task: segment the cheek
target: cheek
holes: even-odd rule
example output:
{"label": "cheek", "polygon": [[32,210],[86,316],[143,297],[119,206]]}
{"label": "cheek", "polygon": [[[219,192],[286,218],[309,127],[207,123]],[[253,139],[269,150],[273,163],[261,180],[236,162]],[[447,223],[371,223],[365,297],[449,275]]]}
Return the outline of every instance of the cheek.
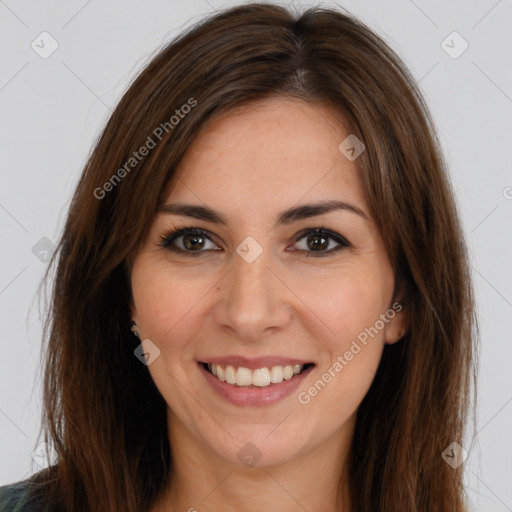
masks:
{"label": "cheek", "polygon": [[301,289],[296,290],[298,297],[304,297],[304,302],[310,306],[312,313],[324,323],[331,335],[327,338],[332,349],[341,350],[352,339],[365,329],[373,325],[385,308],[385,299],[382,288],[379,284],[382,277],[378,276],[372,266],[363,266],[359,268],[352,267],[331,275],[303,283]]}
{"label": "cheek", "polygon": [[162,350],[174,350],[179,348],[180,339],[184,341],[201,325],[194,318],[194,313],[201,301],[213,286],[205,278],[182,273],[175,270],[171,271],[164,265],[153,262],[150,264],[141,257],[134,266],[132,274],[132,287],[137,317],[143,336],[154,340]]}
{"label": "cheek", "polygon": [[[327,279],[318,287],[308,287],[306,302],[312,305],[314,312],[328,328],[329,335],[322,336],[323,354],[321,364],[322,382],[317,386],[320,390],[324,385],[330,390],[323,394],[324,406],[330,410],[334,407],[339,412],[355,409],[363,398],[371,383],[380,361],[384,344],[384,329],[375,329],[376,322],[385,311],[387,298],[379,284],[382,277],[371,267],[344,269],[336,279]],[[344,403],[343,407],[338,410],[338,403]]]}
{"label": "cheek", "polygon": [[384,329],[374,329],[381,315],[385,311],[386,301],[378,276],[370,268],[357,273],[354,268],[354,272],[346,274],[336,282],[326,283],[322,293],[324,300],[320,299],[320,292],[316,296],[316,303],[320,306],[318,314],[334,333],[323,340],[325,352],[318,379],[310,388],[305,390],[304,400],[317,400],[316,409],[332,419],[337,418],[341,423],[356,410],[370,387],[379,364],[384,346]]}

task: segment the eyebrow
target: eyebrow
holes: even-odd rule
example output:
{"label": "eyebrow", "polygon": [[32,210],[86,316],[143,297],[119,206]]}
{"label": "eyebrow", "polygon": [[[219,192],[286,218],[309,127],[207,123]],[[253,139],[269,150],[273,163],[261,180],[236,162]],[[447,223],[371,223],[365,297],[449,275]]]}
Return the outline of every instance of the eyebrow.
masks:
{"label": "eyebrow", "polygon": [[[290,208],[281,212],[278,216],[274,227],[280,225],[288,225],[300,220],[322,215],[331,212],[341,210],[347,211],[358,215],[367,220],[370,220],[363,210],[356,206],[345,201],[333,200],[327,200],[314,203],[302,205]],[[165,205],[161,208],[160,213],[177,215],[190,217],[227,226],[227,219],[219,212],[205,206],[179,203]]]}

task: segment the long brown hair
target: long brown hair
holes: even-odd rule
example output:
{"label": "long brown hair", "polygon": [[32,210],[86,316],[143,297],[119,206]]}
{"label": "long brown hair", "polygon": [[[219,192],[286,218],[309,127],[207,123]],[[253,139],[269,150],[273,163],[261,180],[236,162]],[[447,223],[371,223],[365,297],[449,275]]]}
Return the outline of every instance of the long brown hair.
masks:
{"label": "long brown hair", "polygon": [[[204,123],[239,106],[276,94],[328,104],[367,148],[355,162],[362,174],[368,204],[385,243],[410,327],[401,342],[386,346],[377,374],[358,411],[348,477],[354,512],[464,511],[463,464],[454,470],[440,455],[454,441],[462,443],[476,377],[474,361],[477,332],[467,252],[451,186],[430,115],[418,87],[400,59],[382,39],[351,15],[326,8],[311,8],[300,14],[269,3],[253,3],[214,13],[160,50],[128,89],[108,121],[88,159],[72,200],[63,233],[45,279],[54,271],[44,339],[44,439],[56,449],[58,463],[39,473],[36,479],[54,511],[148,511],[172,476],[170,448],[166,428],[166,405],[146,369],[132,353],[138,344],[129,329],[130,263],[155,214],[165,200],[175,169]],[[133,155],[144,146],[151,148],[141,159]]]}

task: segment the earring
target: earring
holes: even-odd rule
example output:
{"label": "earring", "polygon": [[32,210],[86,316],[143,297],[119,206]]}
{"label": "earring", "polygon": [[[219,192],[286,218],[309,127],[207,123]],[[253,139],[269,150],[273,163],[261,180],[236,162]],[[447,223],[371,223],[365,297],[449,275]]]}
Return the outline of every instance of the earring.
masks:
{"label": "earring", "polygon": [[130,325],[130,328],[133,333],[135,337],[139,338],[139,334],[137,330],[136,324],[133,320]]}

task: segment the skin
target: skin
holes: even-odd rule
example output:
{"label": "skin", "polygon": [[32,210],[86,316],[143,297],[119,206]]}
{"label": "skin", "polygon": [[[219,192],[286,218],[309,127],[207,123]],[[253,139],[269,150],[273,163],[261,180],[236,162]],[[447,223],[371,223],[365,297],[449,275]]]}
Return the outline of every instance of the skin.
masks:
{"label": "skin", "polygon": [[[166,493],[151,511],[192,510],[205,511],[352,511],[347,495],[345,464],[353,433],[356,411],[372,383],[385,343],[396,343],[405,329],[404,310],[396,314],[343,368],[306,406],[298,401],[299,392],[308,390],[349,348],[358,335],[377,321],[393,304],[394,275],[382,239],[370,215],[357,168],[337,148],[349,134],[327,106],[281,97],[258,102],[207,123],[182,161],[165,204],[181,202],[212,207],[228,219],[228,227],[208,221],[167,214],[158,214],[135,258],[131,276],[133,303],[131,312],[141,339],[150,339],[160,350],[160,355],[147,368],[168,406],[168,427],[174,471]],[[235,406],[216,394],[199,370],[196,360],[233,354],[252,356],[273,355],[294,357],[315,362],[315,366],[297,391],[278,403],[261,407]],[[343,200],[363,210],[368,219],[346,210],[339,210],[274,228],[278,214],[286,208],[327,199]],[[200,227],[209,233],[198,257],[177,254],[158,244],[172,227]],[[301,229],[325,227],[344,237],[351,245],[324,257],[306,257],[308,235],[296,238]],[[249,264],[235,250],[248,235],[254,238],[264,251]],[[256,446],[262,456],[253,467],[244,466],[236,455],[248,441]],[[340,245],[330,238],[323,252]],[[174,242],[183,249],[183,236]]]}

